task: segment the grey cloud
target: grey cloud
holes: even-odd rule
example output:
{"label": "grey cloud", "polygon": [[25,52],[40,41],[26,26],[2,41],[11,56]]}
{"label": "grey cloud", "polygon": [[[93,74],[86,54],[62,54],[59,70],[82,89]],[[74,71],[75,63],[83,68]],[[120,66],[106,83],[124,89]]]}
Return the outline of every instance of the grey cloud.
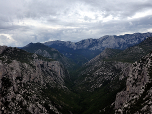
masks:
{"label": "grey cloud", "polygon": [[[112,35],[125,33],[129,32],[139,32],[146,31],[152,28],[152,13],[147,16],[128,20],[128,17],[132,17],[137,13],[152,10],[152,5],[151,0],[147,0],[143,1],[139,0],[135,1],[129,0],[125,1],[115,0],[117,1],[109,0],[101,0],[103,1],[95,0],[77,0],[73,1],[69,0],[42,0],[27,0],[23,1],[17,0],[0,0],[0,34],[8,34],[12,35],[13,40],[6,40],[6,45],[19,46],[23,46],[30,42],[44,42],[50,40],[64,40],[77,41],[81,40],[85,38],[98,38],[104,35]],[[40,21],[42,25],[39,26],[19,24],[16,22],[29,21],[27,20]],[[118,17],[118,20],[112,19],[106,22],[101,19],[101,14],[105,18],[111,15],[114,18]],[[87,12],[94,12],[93,17],[85,14]],[[0,35],[1,41],[7,37]],[[43,24],[49,26],[47,28],[43,27]],[[12,41],[19,42],[13,44]]]}
{"label": "grey cloud", "polygon": [[92,1],[93,0],[83,0],[85,3],[90,5],[94,8],[96,9],[97,7],[101,12],[105,12],[105,17],[109,15],[118,16],[122,17],[123,18],[129,16],[133,16],[135,13],[149,9],[151,9],[152,8],[152,4],[150,0],[142,1],[138,0],[134,1],[130,0],[125,1],[115,0],[117,1],[109,0],[110,1],[104,0],[100,1],[96,0]]}
{"label": "grey cloud", "polygon": [[[138,19],[131,20],[129,21],[125,21],[127,20],[109,22],[102,24],[96,24],[96,26],[92,26],[94,27],[91,29],[95,29],[100,30],[100,34],[102,35],[107,34],[108,36],[108,34],[112,35],[124,33],[126,32],[127,34],[127,32],[130,33],[141,32],[146,31],[146,30],[151,28],[152,24],[151,18],[152,18],[151,14],[150,16],[148,16]],[[132,24],[129,23],[131,22]]]}

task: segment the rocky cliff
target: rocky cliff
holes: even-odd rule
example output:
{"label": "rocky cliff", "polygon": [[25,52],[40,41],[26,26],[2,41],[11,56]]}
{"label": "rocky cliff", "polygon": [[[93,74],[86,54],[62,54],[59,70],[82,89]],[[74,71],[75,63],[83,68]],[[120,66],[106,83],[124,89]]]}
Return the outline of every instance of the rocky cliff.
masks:
{"label": "rocky cliff", "polygon": [[0,46],[0,89],[1,87],[0,94],[0,109],[1,107],[0,113],[2,113],[9,114],[7,113],[16,114],[23,114],[27,113],[38,114],[43,113],[60,114],[59,107],[62,108],[62,106],[60,106],[50,100],[48,96],[44,97],[45,91],[48,88],[56,88],[68,91],[66,86],[65,85],[64,79],[68,77],[69,76],[67,72],[61,64],[57,61],[52,61],[51,59],[47,59],[42,57],[35,54],[33,55],[22,50],[15,48],[5,47]]}
{"label": "rocky cliff", "polygon": [[115,113],[119,113],[123,114],[124,113],[131,114],[135,113],[136,114],[142,113],[143,114],[148,114],[152,113],[152,105],[151,101],[152,97],[152,79],[151,81],[152,75],[152,53],[149,54],[138,61],[134,63],[133,63],[129,69],[128,76],[126,84],[126,86],[125,90],[118,93],[116,97],[115,104]]}

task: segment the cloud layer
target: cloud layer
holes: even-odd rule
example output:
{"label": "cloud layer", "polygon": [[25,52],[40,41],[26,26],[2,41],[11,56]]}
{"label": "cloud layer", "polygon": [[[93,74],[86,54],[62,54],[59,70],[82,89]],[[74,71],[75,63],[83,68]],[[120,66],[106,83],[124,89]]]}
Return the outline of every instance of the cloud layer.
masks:
{"label": "cloud layer", "polygon": [[53,40],[77,41],[88,38],[98,38],[104,35],[116,35],[128,33],[141,32],[152,32],[152,4],[151,0],[134,0],[136,1],[129,0],[125,1],[119,0],[114,1],[112,0],[101,0],[103,1],[95,0],[62,0],[22,0],[24,1],[18,0],[1,0],[0,3],[0,45],[17,46],[23,46],[31,42],[43,42]]}

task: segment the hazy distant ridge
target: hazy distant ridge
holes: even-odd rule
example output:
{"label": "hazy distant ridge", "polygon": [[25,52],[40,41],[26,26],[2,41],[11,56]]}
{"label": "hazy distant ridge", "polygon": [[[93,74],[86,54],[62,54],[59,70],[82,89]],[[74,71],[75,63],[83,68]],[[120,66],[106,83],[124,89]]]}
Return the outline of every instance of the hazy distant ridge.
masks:
{"label": "hazy distant ridge", "polygon": [[92,39],[92,38],[79,41],[79,42],[63,41],[58,41],[60,40],[55,41],[51,41],[43,43],[46,44],[44,45],[51,46],[56,45],[63,46],[74,49],[74,50],[78,49],[82,49],[97,50],[104,50],[106,48],[124,49],[126,49],[126,48],[134,45],[139,43],[144,40],[148,37],[151,37],[152,35],[152,33],[148,32],[149,33],[141,33],[127,34],[118,36],[114,35],[107,35],[102,37],[98,39]]}

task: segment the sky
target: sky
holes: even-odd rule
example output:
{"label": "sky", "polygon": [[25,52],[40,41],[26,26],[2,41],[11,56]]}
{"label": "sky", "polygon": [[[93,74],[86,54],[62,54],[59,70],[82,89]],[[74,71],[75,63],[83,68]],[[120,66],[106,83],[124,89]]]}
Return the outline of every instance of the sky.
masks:
{"label": "sky", "polygon": [[83,39],[92,38],[99,38],[105,35],[119,35],[136,33],[138,32],[143,33],[148,32],[152,32],[152,0],[125,0],[127,1],[121,0],[0,0],[0,45],[5,45],[15,47],[21,47],[26,45],[31,42],[35,43],[38,42],[44,42],[57,40],[77,42]]}

